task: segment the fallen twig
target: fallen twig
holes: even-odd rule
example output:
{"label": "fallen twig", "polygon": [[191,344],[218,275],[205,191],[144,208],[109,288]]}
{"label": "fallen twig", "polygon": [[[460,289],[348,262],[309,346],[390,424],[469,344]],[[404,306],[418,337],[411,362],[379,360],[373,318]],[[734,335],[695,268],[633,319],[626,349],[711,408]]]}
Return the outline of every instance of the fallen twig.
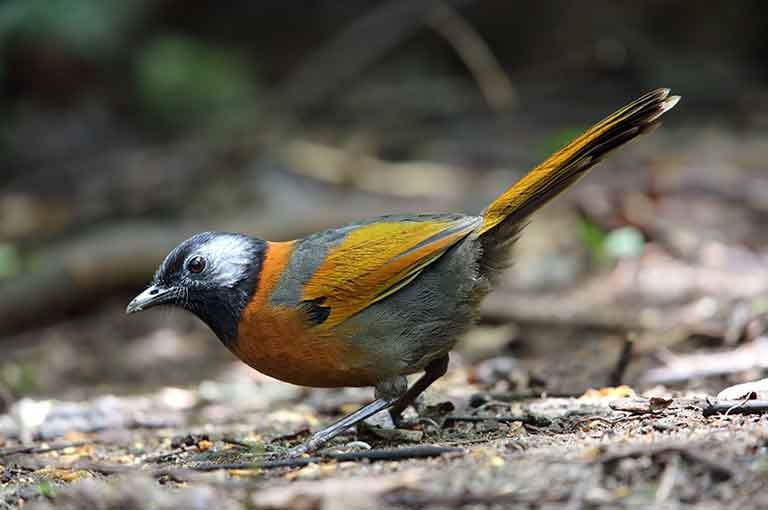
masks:
{"label": "fallen twig", "polygon": [[741,407],[750,400],[751,400],[751,395],[747,395],[742,401],[730,407],[724,414],[724,416],[728,416],[731,412]]}
{"label": "fallen twig", "polygon": [[104,464],[88,461],[62,465],[50,466],[58,469],[74,471],[90,471],[106,475],[123,474],[135,472],[146,473],[155,478],[167,477],[178,482],[188,481],[203,476],[201,472],[208,472],[222,470],[260,470],[280,468],[291,468],[302,467],[310,464],[331,461],[348,461],[367,460],[372,462],[377,461],[396,461],[408,459],[437,457],[444,454],[462,452],[460,448],[441,447],[430,445],[424,445],[415,447],[395,449],[384,449],[339,453],[329,453],[321,456],[303,457],[251,463],[230,463],[226,464],[206,463],[182,467],[165,467],[145,469],[146,463],[137,465]]}
{"label": "fallen twig", "polygon": [[706,417],[718,414],[761,414],[768,413],[768,400],[717,400],[713,401],[708,401],[706,405],[702,409],[702,414]]}
{"label": "fallen twig", "polygon": [[447,416],[444,420],[444,425],[460,422],[479,423],[489,421],[493,421],[505,423],[520,422],[526,425],[531,425],[541,427],[548,427],[552,422],[549,418],[542,416],[529,414],[527,415],[493,416]]}
{"label": "fallen twig", "polygon": [[460,446],[476,444],[481,444],[499,440],[505,437],[501,435],[494,431],[494,435],[478,438],[450,441],[442,443],[449,446]]}
{"label": "fallen twig", "polygon": [[622,398],[614,400],[608,404],[611,409],[615,411],[626,412],[634,414],[641,414],[658,413],[668,408],[676,402],[672,399],[660,397],[642,398],[633,397],[635,398]]}
{"label": "fallen twig", "polygon": [[199,471],[230,470],[268,469],[287,467],[301,467],[309,464],[322,462],[330,460],[341,461],[355,461],[359,460],[380,461],[395,461],[407,459],[436,457],[449,453],[462,452],[460,448],[449,448],[430,445],[424,445],[415,447],[392,449],[376,449],[360,451],[339,453],[328,453],[321,456],[304,457],[266,461],[258,463],[236,463],[222,464],[208,463],[189,466],[188,469]]}
{"label": "fallen twig", "polygon": [[572,399],[577,398],[584,394],[586,390],[586,388],[570,392],[554,392],[554,393],[537,390],[518,391],[505,393],[490,393],[489,396],[492,400],[504,403],[518,402],[526,400],[543,398]]}
{"label": "fallen twig", "polygon": [[630,415],[612,419],[607,418],[600,416],[594,416],[581,419],[573,423],[570,428],[571,431],[575,431],[580,425],[597,421],[608,425],[612,427],[619,423],[656,416],[654,413],[648,413],[650,414]]}
{"label": "fallen twig", "polygon": [[79,441],[75,442],[64,443],[43,447],[33,446],[17,447],[0,450],[0,458],[20,454],[37,454],[46,453],[54,451],[59,451],[64,449],[78,447],[93,443],[92,441]]}
{"label": "fallen twig", "polygon": [[523,424],[523,426],[527,432],[538,434],[550,435],[555,435],[554,432],[545,427],[539,427],[529,424]]}

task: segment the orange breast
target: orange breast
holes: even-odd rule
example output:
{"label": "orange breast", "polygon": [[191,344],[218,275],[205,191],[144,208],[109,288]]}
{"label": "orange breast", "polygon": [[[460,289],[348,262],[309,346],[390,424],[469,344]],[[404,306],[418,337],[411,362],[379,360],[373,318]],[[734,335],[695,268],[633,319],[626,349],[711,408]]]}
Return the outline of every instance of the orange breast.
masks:
{"label": "orange breast", "polygon": [[376,384],[380,379],[371,366],[367,368],[364,354],[350,346],[348,340],[327,334],[319,336],[308,329],[296,310],[267,307],[256,310],[248,308],[241,319],[238,340],[232,347],[232,351],[247,364],[263,373],[284,381],[299,385],[317,387],[369,386]]}
{"label": "orange breast", "polygon": [[247,364],[261,372],[281,380],[295,384],[316,387],[368,386],[376,384],[380,380],[373,368],[367,365],[364,353],[352,347],[347,339],[334,336],[331,332],[316,333],[309,328],[298,311],[294,309],[274,307],[269,303],[269,297],[288,263],[293,247],[293,242],[277,243],[268,243],[258,288],[250,303],[243,312],[240,319],[237,341],[230,345],[232,352]]}

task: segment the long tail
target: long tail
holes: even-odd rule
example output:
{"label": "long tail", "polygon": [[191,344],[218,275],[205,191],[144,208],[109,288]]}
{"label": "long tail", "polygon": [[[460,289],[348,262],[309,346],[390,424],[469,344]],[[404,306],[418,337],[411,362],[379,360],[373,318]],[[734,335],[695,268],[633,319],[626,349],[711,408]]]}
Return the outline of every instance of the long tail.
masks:
{"label": "long tail", "polygon": [[638,136],[651,130],[665,112],[675,106],[680,96],[669,96],[669,89],[658,89],[639,98],[606,118],[558,151],[516,183],[495,200],[484,212],[484,221],[479,230],[481,236],[505,225],[515,225],[525,221],[532,213],[573,184],[608,153]]}
{"label": "long tail", "polygon": [[514,239],[532,213],[573,184],[608,153],[640,135],[649,132],[657,126],[659,118],[679,101],[680,96],[669,96],[670,89],[657,89],[642,96],[598,123],[543,162],[491,203],[484,213],[484,221],[478,231],[488,250],[486,262],[493,266],[496,256],[494,248]]}

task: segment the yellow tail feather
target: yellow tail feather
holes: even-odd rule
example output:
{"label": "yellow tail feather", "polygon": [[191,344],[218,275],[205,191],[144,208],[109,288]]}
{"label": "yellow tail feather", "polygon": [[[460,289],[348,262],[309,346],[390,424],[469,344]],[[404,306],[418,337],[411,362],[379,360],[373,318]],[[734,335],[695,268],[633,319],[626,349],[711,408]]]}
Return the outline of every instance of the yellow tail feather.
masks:
{"label": "yellow tail feather", "polygon": [[483,223],[477,231],[481,236],[502,226],[512,227],[500,232],[503,237],[514,236],[527,218],[536,210],[574,183],[609,152],[641,134],[647,132],[657,125],[659,118],[679,101],[680,96],[669,96],[669,89],[658,89],[644,95],[606,118],[551,156],[501,195],[485,210]]}

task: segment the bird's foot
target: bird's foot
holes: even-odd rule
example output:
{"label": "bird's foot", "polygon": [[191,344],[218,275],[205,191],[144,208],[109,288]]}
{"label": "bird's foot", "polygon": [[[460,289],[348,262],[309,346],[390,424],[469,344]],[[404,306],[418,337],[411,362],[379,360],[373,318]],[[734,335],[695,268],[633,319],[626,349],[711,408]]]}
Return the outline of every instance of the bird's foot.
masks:
{"label": "bird's foot", "polygon": [[324,429],[309,437],[306,441],[289,449],[288,454],[291,457],[296,457],[314,452],[322,448],[330,440],[337,435],[338,431]]}
{"label": "bird's foot", "polygon": [[331,425],[315,433],[305,442],[289,450],[288,454],[291,456],[297,456],[317,450],[321,448],[332,439],[348,428],[390,407],[393,401],[387,399],[377,398],[377,399]]}
{"label": "bird's foot", "polygon": [[441,430],[443,419],[447,416],[455,409],[451,402],[443,402],[432,405],[427,405],[421,397],[412,404],[413,411],[410,412],[406,410],[404,413],[400,414],[389,413],[397,429],[415,429],[420,428],[426,430],[427,426],[437,431]]}
{"label": "bird's foot", "polygon": [[[337,447],[343,451],[360,450],[371,450],[371,445],[363,441],[355,440]],[[288,450],[287,456],[292,458],[301,456],[311,451],[306,443],[302,443]]]}
{"label": "bird's foot", "polygon": [[388,414],[395,428],[402,429],[411,429],[419,424],[419,418],[424,412],[426,408],[423,397],[419,396],[414,401],[410,403],[410,407],[414,410],[409,412],[408,408],[401,410],[395,407],[391,408]]}

